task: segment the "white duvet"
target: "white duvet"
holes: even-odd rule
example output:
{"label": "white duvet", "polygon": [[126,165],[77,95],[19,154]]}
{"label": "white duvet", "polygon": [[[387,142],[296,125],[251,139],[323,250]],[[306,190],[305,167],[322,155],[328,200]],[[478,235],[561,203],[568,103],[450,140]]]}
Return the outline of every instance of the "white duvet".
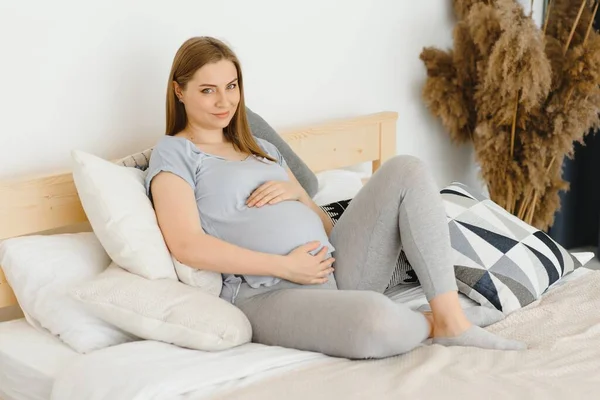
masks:
{"label": "white duvet", "polygon": [[124,344],[104,349],[77,359],[61,372],[54,385],[51,399],[56,400],[126,400],[179,399],[191,395],[196,399],[204,398],[216,392],[266,379],[274,371],[282,373],[303,365],[308,362],[318,363],[329,358],[321,354],[250,343],[230,350],[219,352],[205,352],[180,348],[169,344],[152,341],[143,341]]}

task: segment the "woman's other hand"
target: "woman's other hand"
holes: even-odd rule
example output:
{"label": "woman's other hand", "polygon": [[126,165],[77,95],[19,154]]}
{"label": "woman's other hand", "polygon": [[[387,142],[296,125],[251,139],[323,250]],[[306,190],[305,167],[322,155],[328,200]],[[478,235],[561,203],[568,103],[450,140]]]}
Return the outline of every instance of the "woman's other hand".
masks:
{"label": "woman's other hand", "polygon": [[307,285],[322,284],[328,282],[328,277],[335,269],[331,267],[335,260],[333,257],[326,258],[328,254],[326,245],[314,256],[310,252],[319,248],[321,242],[315,241],[298,247],[288,254],[285,258],[284,270],[282,271],[281,278],[298,284]]}
{"label": "woman's other hand", "polygon": [[294,200],[300,200],[305,193],[302,187],[297,182],[291,181],[269,181],[256,188],[246,201],[246,205],[249,207],[260,207],[268,204],[272,205],[283,201]]}

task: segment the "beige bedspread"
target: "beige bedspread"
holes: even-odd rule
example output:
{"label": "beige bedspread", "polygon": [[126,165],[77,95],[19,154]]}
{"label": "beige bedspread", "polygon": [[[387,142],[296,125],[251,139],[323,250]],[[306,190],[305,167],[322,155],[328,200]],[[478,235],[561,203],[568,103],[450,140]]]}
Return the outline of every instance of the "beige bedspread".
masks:
{"label": "beige bedspread", "polygon": [[540,300],[512,314],[503,321],[487,329],[503,336],[527,341],[531,349],[523,352],[488,351],[472,348],[446,348],[439,346],[423,346],[405,355],[382,360],[354,361],[333,358],[238,390],[219,395],[216,399],[281,399],[285,400],[306,399],[517,399],[600,399],[600,272],[593,272],[553,289]]}

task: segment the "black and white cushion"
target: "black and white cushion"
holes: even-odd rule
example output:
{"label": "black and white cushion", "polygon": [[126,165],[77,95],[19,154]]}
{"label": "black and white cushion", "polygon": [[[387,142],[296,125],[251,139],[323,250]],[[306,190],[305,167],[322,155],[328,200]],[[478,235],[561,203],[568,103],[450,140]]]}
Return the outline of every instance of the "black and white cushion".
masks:
{"label": "black and white cushion", "polygon": [[448,222],[453,252],[454,268],[459,291],[482,305],[497,309],[508,314],[535,301],[552,285],[582,265],[576,258],[544,232],[526,223],[510,213],[480,193],[460,183],[454,183],[441,191]]}
{"label": "black and white cushion", "polygon": [[394,287],[400,285],[414,284],[419,282],[416,274],[409,262],[403,249],[401,252],[391,279],[389,283],[387,288]]}

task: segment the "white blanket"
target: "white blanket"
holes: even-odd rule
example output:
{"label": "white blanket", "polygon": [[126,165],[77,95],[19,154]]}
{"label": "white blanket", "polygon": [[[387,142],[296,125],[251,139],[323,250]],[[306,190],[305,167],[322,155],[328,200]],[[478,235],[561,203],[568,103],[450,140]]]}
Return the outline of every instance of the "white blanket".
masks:
{"label": "white blanket", "polygon": [[515,313],[488,329],[506,337],[524,340],[531,346],[526,352],[487,351],[473,348],[446,348],[439,346],[424,346],[405,355],[376,361],[353,361],[328,357],[315,353],[251,344],[218,353],[206,353],[150,341],[130,343],[102,350],[80,358],[60,374],[54,386],[52,399],[59,400],[203,399],[287,399],[391,399],[408,398],[431,399],[591,399],[600,396],[600,272],[592,272],[552,290],[539,301]]}

